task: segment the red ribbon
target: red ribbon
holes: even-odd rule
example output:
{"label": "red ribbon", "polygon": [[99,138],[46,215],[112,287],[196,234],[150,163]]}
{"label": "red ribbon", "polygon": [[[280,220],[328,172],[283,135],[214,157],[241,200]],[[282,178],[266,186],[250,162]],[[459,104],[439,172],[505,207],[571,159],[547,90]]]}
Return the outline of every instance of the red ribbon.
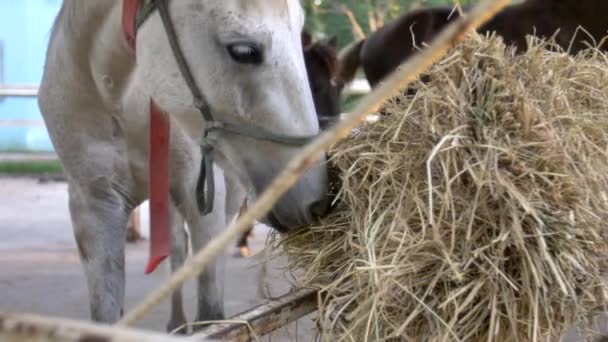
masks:
{"label": "red ribbon", "polygon": [[147,274],[153,272],[156,268],[166,257],[170,255],[170,240],[169,184],[170,130],[170,123],[167,116],[156,104],[154,100],[150,99],[150,127],[149,142],[150,146],[149,159],[149,175],[150,243],[150,255],[148,265],[145,272]]}
{"label": "red ribbon", "polygon": [[136,46],[136,35],[137,31],[136,24],[136,19],[137,13],[139,6],[139,0],[123,0],[123,8],[122,25],[125,38],[130,48],[135,52]]}
{"label": "red ribbon", "polygon": [[[169,183],[170,132],[170,122],[166,114],[150,98],[150,107],[149,120],[150,124],[149,135],[149,183],[150,223],[150,254],[148,264],[145,270],[145,274],[152,273],[163,260],[170,255],[170,240]],[[122,26],[125,38],[130,49],[135,53],[136,47],[136,36],[137,32],[136,21],[137,12],[139,7],[139,0],[123,0]]]}

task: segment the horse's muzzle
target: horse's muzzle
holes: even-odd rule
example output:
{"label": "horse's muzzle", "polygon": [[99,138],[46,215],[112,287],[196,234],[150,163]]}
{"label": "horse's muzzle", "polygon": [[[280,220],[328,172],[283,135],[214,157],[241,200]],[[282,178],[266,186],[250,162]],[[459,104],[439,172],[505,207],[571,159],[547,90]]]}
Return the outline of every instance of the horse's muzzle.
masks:
{"label": "horse's muzzle", "polygon": [[321,130],[325,130],[327,129],[340,120],[340,116],[339,115],[331,116],[319,115],[318,118],[319,125]]}

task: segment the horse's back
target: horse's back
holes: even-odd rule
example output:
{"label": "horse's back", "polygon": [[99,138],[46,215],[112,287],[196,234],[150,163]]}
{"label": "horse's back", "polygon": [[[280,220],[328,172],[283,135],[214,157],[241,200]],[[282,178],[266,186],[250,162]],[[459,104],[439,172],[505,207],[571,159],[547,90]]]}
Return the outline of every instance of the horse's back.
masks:
{"label": "horse's back", "polygon": [[376,84],[415,52],[417,47],[422,47],[422,43],[427,43],[449,22],[458,16],[450,7],[438,7],[432,8],[415,10],[390,23],[371,34],[367,39],[361,53],[361,63],[371,86]]}
{"label": "horse's back", "polygon": [[[604,51],[608,51],[608,43],[604,40],[608,34],[608,22],[607,18],[608,12],[608,1],[602,0],[581,0],[576,8],[575,21],[571,25],[574,31],[570,33],[570,40],[574,40],[572,43],[572,49],[574,53],[589,47],[589,43],[598,45],[597,47]],[[582,27],[582,31],[577,29],[578,26]]]}
{"label": "horse's back", "polygon": [[548,38],[554,34],[558,28],[569,29],[562,26],[568,21],[547,7],[545,3],[533,1],[529,1],[521,4],[511,6],[498,13],[493,19],[478,29],[481,34],[491,33],[495,32],[500,35],[507,45],[515,47],[519,51],[524,51],[527,47],[526,35],[531,35]]}
{"label": "horse's back", "polygon": [[[527,36],[531,35],[545,39],[555,36],[556,43],[564,49],[570,48],[569,52],[574,54],[587,47],[587,43],[593,42],[598,43],[607,34],[608,22],[605,17],[608,12],[608,1],[602,0],[557,1],[537,0],[530,0],[520,4],[510,6],[499,13],[489,22],[479,29],[480,33],[496,32],[501,36],[507,45],[514,46],[521,52],[527,48]],[[608,47],[604,43],[603,48]]]}
{"label": "horse's back", "polygon": [[[608,11],[608,0],[529,0],[522,3],[510,6],[499,13],[490,21],[477,30],[483,34],[494,32],[501,36],[507,45],[513,46],[520,51],[527,49],[527,36],[532,35],[545,38],[555,36],[557,44],[571,53],[576,53],[592,44],[603,43],[599,47],[603,50],[608,49],[608,43],[602,41],[608,32],[608,21],[605,16]],[[451,21],[460,15],[450,7],[436,7],[416,10],[404,15],[373,33],[366,39],[361,52],[361,63],[370,84],[374,86],[406,60],[424,43],[428,43]]]}

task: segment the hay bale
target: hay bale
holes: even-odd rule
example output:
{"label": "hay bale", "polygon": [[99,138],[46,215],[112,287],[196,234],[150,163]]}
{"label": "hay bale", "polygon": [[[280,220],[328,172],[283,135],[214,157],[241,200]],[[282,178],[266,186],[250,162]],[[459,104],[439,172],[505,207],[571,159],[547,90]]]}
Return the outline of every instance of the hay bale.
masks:
{"label": "hay bale", "polygon": [[322,295],[318,319],[324,341],[402,340],[415,341],[531,341],[561,335],[564,330],[585,319],[606,301],[608,260],[608,57],[592,49],[575,57],[547,51],[538,41],[522,56],[505,47],[500,38],[473,35],[430,70],[428,83],[416,82],[417,95],[395,97],[385,104],[384,117],[377,123],[364,125],[358,133],[330,148],[331,162],[339,171],[342,184],[337,209],[319,225],[297,235],[280,239],[281,251],[289,255],[291,269],[303,273],[296,278],[300,286],[318,288]]}

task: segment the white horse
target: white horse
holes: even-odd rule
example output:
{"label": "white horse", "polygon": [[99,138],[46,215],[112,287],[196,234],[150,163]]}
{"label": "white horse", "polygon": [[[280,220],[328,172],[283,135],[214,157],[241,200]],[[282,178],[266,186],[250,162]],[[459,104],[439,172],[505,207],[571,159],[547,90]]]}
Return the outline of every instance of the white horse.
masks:
{"label": "white horse", "polygon": [[[71,217],[89,291],[91,316],[94,321],[115,323],[123,313],[125,284],[124,269],[126,225],[130,211],[148,198],[149,120],[150,98],[169,114],[171,139],[170,150],[170,191],[174,249],[183,247],[183,219],[190,227],[193,247],[198,250],[210,239],[210,228],[224,226],[227,217],[232,219],[243,195],[232,182],[224,186],[223,172],[202,172],[201,161],[215,162],[250,194],[259,195],[299,149],[298,137],[318,135],[319,128],[303,60],[300,33],[305,19],[298,0],[154,0],[141,2],[134,54],[121,25],[124,19],[124,0],[87,1],[65,0],[52,31],[39,98],[39,105],[55,148],[68,176]],[[275,206],[264,221],[279,230],[287,232],[308,224],[327,209],[327,172],[322,158]],[[223,319],[223,286],[212,268],[199,277],[197,320]],[[211,213],[203,215],[200,210],[199,177],[213,177],[215,184],[215,205]],[[185,322],[178,303],[174,301],[169,329]],[[201,153],[201,142],[210,153]]]}

